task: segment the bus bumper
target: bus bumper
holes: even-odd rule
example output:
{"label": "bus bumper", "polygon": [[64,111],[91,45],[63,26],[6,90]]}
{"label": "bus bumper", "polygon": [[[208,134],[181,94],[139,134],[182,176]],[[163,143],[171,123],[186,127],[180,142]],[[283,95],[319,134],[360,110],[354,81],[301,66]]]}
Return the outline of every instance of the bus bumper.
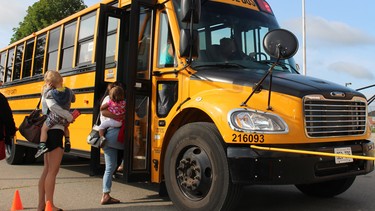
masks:
{"label": "bus bumper", "polygon": [[[326,181],[341,178],[366,174],[374,170],[374,161],[369,160],[355,159],[351,162],[338,164],[335,163],[335,157],[331,157],[270,151],[252,149],[248,146],[229,146],[227,149],[228,162],[233,183],[240,184],[303,184]],[[272,146],[274,147],[322,152],[333,152],[334,148],[351,147],[353,155],[359,155],[363,156],[374,157],[374,143],[366,140],[361,141],[332,143],[330,144],[282,145]]]}

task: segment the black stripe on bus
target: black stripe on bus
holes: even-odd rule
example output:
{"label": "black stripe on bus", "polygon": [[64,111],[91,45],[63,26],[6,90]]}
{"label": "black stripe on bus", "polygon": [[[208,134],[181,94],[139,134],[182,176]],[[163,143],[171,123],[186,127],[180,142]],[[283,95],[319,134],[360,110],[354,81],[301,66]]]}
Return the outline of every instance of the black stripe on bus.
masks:
{"label": "black stripe on bus", "polygon": [[[44,77],[41,73],[40,75],[36,75],[31,77],[27,77],[22,79],[18,79],[14,81],[10,82],[5,82],[2,87],[2,88],[6,88],[14,86],[27,84],[43,81]],[[65,71],[58,72],[64,77],[68,76],[81,74],[95,71],[96,67],[96,66],[95,62],[94,64],[89,64],[77,67],[76,68]]]}
{"label": "black stripe on bus", "polygon": [[[93,109],[91,108],[74,108],[70,109],[72,110],[76,109],[80,111],[81,114],[93,114]],[[29,114],[33,111],[35,110],[33,109],[29,109],[25,110],[12,110],[12,113],[15,114]]]}
{"label": "black stripe on bus", "polygon": [[[11,97],[7,97],[8,101],[15,100],[23,99],[27,99],[40,98],[41,94],[39,93],[35,94],[30,94],[17,96]],[[79,94],[92,93],[94,92],[94,87],[86,87],[88,88],[72,89],[75,94]]]}

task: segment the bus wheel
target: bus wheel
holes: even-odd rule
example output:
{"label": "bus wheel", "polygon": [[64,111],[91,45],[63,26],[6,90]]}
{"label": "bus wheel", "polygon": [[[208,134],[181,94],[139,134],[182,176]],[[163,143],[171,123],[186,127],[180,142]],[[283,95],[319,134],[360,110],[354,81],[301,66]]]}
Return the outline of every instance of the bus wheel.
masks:
{"label": "bus wheel", "polygon": [[241,189],[239,185],[233,184],[231,180],[223,141],[218,131],[214,125],[210,123],[191,123],[182,127],[174,134],[166,151],[164,169],[166,187],[170,198],[176,207],[182,210],[231,210],[235,205]]}
{"label": "bus wheel", "polygon": [[356,177],[348,177],[350,178],[346,178],[329,181],[318,183],[308,184],[296,185],[297,188],[303,193],[310,196],[318,197],[322,197],[326,198],[333,197],[342,193],[349,189],[353,183]]}
{"label": "bus wheel", "polygon": [[11,165],[22,164],[24,161],[24,157],[26,149],[26,148],[27,147],[16,144],[13,142],[9,143],[11,144],[6,144],[6,159],[7,163]]}
{"label": "bus wheel", "polygon": [[31,164],[35,163],[36,160],[35,155],[37,151],[37,149],[35,148],[27,147],[26,151],[25,149],[24,163],[27,164]]}

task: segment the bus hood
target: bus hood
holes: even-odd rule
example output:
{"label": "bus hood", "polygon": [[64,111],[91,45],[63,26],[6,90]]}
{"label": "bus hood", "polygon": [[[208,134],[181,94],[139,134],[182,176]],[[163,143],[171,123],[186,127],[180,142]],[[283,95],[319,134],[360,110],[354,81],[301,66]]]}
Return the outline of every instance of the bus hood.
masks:
{"label": "bus hood", "polygon": [[[272,87],[272,91],[286,94],[302,98],[307,95],[312,94],[320,94],[329,99],[350,99],[354,96],[366,97],[363,94],[347,87],[335,83],[312,77],[304,76],[299,74],[295,74],[279,72],[273,72]],[[215,82],[221,82],[253,87],[255,83],[258,83],[265,74],[264,70],[259,71],[248,69],[243,69],[227,68],[225,69],[201,69],[192,76],[192,80],[207,80]],[[269,75],[260,88],[269,90]]]}

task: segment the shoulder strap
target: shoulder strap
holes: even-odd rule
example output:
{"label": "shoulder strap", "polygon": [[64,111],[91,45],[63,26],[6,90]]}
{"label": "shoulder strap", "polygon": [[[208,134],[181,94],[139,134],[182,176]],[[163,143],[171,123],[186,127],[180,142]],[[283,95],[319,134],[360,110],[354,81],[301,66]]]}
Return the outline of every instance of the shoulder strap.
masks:
{"label": "shoulder strap", "polygon": [[100,114],[100,110],[99,113],[97,116],[95,123],[95,125],[98,125]]}
{"label": "shoulder strap", "polygon": [[39,99],[39,101],[37,105],[36,109],[39,109],[42,97],[42,94]]}

